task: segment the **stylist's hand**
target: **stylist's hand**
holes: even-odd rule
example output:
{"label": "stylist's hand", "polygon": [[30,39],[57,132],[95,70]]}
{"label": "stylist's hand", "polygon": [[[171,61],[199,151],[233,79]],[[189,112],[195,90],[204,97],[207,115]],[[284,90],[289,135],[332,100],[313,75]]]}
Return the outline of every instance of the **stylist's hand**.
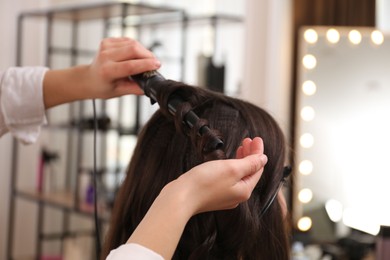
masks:
{"label": "stylist's hand", "polygon": [[104,98],[104,99],[121,96],[127,94],[144,94],[135,82],[129,80],[128,76],[151,70],[157,70],[160,66],[160,62],[154,57],[152,53],[136,41],[128,38],[108,38],[101,41],[100,47],[92,63],[88,65],[81,65],[63,69],[51,70],[47,71],[44,77],[43,84],[43,91],[44,107],[47,109],[62,104],[80,100],[99,98]]}
{"label": "stylist's hand", "polygon": [[121,37],[123,38],[108,38],[101,41],[99,50],[97,54],[89,68],[91,84],[90,85],[91,89],[90,90],[94,95],[95,98],[109,98],[129,94],[143,94],[143,92],[135,82],[129,80],[128,76],[151,70],[155,70],[160,67],[160,63],[153,54],[138,42],[129,38]]}
{"label": "stylist's hand", "polygon": [[165,259],[171,259],[185,227],[189,219],[194,215],[202,212],[235,208],[240,203],[249,199],[253,190],[260,178],[264,167],[267,161],[267,157],[263,154],[263,142],[261,138],[255,138],[251,140],[248,138],[243,141],[242,145],[237,151],[237,159],[212,161],[204,163],[183,174],[177,179],[167,184],[155,200],[145,216],[130,237],[127,243],[136,243],[150,249],[159,254]]}
{"label": "stylist's hand", "polygon": [[195,167],[177,179],[178,186],[182,188],[185,195],[190,212],[194,214],[208,211],[217,210],[230,209],[235,207],[240,203],[249,199],[253,190],[258,182],[260,178],[268,158],[263,153],[263,142],[261,138],[257,137],[252,140],[247,137],[237,151],[237,159],[212,161]]}

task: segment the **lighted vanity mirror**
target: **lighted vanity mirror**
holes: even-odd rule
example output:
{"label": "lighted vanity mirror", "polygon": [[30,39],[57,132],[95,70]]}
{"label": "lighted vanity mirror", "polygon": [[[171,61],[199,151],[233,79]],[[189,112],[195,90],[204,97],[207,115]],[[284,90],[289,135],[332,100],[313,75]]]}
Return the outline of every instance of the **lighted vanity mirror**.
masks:
{"label": "lighted vanity mirror", "polygon": [[324,27],[311,27],[301,29],[298,71],[295,162],[295,170],[297,177],[296,211],[294,212],[298,227],[302,230],[310,230],[318,240],[327,240],[343,235],[343,231],[351,227],[376,235],[381,225],[390,225],[390,53],[390,35],[386,35],[372,28]]}

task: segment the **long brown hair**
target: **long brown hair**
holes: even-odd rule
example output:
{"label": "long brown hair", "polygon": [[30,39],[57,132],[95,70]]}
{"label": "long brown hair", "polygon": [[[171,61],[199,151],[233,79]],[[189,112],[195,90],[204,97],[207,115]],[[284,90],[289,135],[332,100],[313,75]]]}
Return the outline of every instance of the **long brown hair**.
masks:
{"label": "long brown hair", "polygon": [[[289,259],[289,246],[283,213],[278,200],[274,202],[264,215],[260,217],[262,207],[276,191],[282,176],[286,150],[284,137],[277,123],[266,111],[249,103],[199,88],[187,86],[177,82],[167,81],[162,95],[159,109],[151,118],[141,132],[124,181],[117,197],[112,215],[110,228],[106,240],[103,255],[107,256],[108,252],[126,242],[164,186],[195,166],[209,160],[235,157],[235,152],[243,139],[247,137],[253,138],[259,136],[264,140],[264,152],[268,157],[268,162],[260,180],[248,201],[240,204],[236,209],[202,213],[192,217],[187,224],[172,259]],[[166,101],[172,91],[180,91],[180,96],[186,100],[177,113],[178,117],[174,118],[167,111]],[[182,116],[191,109],[202,119],[191,131],[184,126]],[[207,149],[211,134],[223,138],[224,144],[223,150],[211,151]],[[199,129],[205,124],[209,125],[212,131],[204,136],[198,134]]]}

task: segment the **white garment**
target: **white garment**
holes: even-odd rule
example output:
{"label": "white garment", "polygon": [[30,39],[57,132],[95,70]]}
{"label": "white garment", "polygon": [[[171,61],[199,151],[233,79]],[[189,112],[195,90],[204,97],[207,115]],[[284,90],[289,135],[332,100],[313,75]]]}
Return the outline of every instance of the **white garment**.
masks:
{"label": "white garment", "polygon": [[41,126],[46,123],[43,95],[43,79],[45,74],[48,69],[44,67],[25,67],[21,68],[17,67],[12,67],[2,72],[0,70],[0,137],[9,131],[18,139],[23,143],[28,144],[35,142],[39,135]]}
{"label": "white garment", "polygon": [[158,254],[151,250],[138,244],[126,244],[122,245],[116,249],[112,250],[108,256],[107,256],[106,260],[163,260],[164,258]]}

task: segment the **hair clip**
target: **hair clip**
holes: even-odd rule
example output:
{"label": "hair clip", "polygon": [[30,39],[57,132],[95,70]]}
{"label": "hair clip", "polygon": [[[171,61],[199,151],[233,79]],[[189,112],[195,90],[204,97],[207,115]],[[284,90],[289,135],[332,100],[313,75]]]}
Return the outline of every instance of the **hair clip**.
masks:
{"label": "hair clip", "polygon": [[261,211],[260,216],[263,216],[264,214],[270,207],[277,196],[284,183],[286,182],[286,178],[290,175],[292,171],[292,167],[290,166],[285,166],[283,169],[283,175],[278,187],[276,191],[270,199],[265,203],[263,208]]}

